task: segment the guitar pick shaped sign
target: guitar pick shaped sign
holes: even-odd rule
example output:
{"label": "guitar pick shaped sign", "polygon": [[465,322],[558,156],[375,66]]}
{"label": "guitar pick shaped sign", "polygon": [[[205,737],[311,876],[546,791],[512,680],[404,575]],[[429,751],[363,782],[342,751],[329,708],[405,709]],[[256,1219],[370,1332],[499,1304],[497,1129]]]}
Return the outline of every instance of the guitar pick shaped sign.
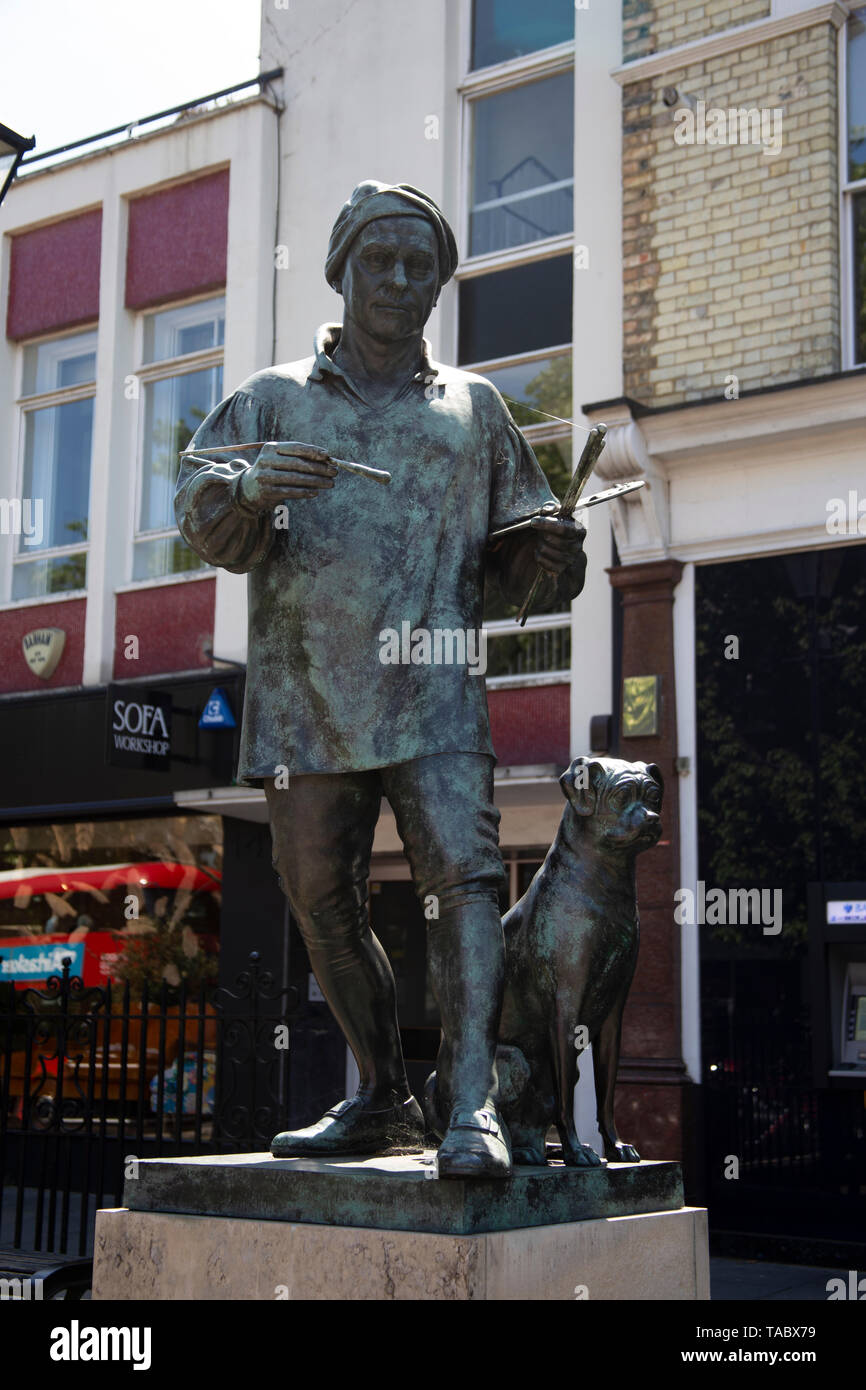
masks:
{"label": "guitar pick shaped sign", "polygon": [[63,653],[66,637],[65,631],[57,628],[45,628],[26,633],[22,640],[24,656],[31,671],[41,679],[49,679],[57,668]]}

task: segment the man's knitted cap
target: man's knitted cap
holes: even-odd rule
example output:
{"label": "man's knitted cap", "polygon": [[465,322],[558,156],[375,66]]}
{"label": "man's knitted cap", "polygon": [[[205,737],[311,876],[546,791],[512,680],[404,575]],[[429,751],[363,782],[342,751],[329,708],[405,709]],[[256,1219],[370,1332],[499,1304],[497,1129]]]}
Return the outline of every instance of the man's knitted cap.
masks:
{"label": "man's knitted cap", "polygon": [[395,216],[423,216],[430,222],[436,234],[439,252],[439,288],[452,277],[458,262],[457,246],[452,230],[437,204],[420,190],[405,184],[389,185],[373,180],[365,180],[357,186],[339,213],[332,230],[325,267],[325,277],[329,285],[338,292],[342,269],[350,245],[364,226],[379,218]]}

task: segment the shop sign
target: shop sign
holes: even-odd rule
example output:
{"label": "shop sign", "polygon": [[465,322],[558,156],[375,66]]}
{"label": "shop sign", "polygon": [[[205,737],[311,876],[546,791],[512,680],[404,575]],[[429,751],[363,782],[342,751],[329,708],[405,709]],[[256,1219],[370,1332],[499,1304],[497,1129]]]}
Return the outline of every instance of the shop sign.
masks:
{"label": "shop sign", "polygon": [[37,942],[31,937],[3,937],[0,941],[0,982],[10,982],[20,989],[44,985],[51,975],[62,975],[63,960],[70,959],[70,976],[80,976],[85,986],[104,986],[113,973],[122,945],[112,932],[91,931],[81,940],[70,943],[66,938],[56,934],[47,935]]}
{"label": "shop sign", "polygon": [[107,736],[107,761],[110,765],[155,770],[169,768],[171,759],[172,710],[172,698],[170,693],[112,684],[108,689],[106,730]]}
{"label": "shop sign", "polygon": [[22,986],[45,982],[49,976],[62,974],[63,959],[70,959],[70,975],[82,975],[84,963],[84,941],[71,944],[67,941],[59,943],[55,941],[32,945],[5,938],[0,951],[0,980]]}
{"label": "shop sign", "polygon": [[826,916],[828,924],[856,923],[861,924],[866,923],[866,900],[833,900],[826,903]]}
{"label": "shop sign", "polygon": [[43,628],[26,633],[22,640],[23,653],[28,666],[37,677],[48,680],[55,671],[60,661],[65,646],[66,634],[64,630],[57,628]]}
{"label": "shop sign", "polygon": [[215,687],[209,696],[199,721],[199,728],[204,729],[229,728],[236,728],[236,723],[227,694],[222,687]]}

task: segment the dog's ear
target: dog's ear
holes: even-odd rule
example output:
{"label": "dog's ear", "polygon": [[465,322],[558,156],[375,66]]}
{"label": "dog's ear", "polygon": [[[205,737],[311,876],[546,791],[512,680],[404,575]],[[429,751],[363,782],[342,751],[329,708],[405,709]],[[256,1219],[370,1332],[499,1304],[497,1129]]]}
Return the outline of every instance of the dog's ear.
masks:
{"label": "dog's ear", "polygon": [[605,771],[602,763],[597,759],[581,755],[576,758],[559,779],[564,795],[574,809],[579,815],[586,816],[592,815],[596,809],[598,784]]}
{"label": "dog's ear", "polygon": [[656,763],[645,765],[647,773],[657,784],[662,793],[664,793],[664,782],[661,770]]}

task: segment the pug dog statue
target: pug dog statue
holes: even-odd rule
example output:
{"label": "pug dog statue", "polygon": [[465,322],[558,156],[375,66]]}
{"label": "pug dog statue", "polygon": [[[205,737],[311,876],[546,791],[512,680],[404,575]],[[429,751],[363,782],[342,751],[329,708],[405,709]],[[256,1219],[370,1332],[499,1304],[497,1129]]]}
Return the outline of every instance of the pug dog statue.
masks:
{"label": "pug dog statue", "polygon": [[[661,834],[662,775],[657,765],[585,756],[577,757],[559,779],[567,802],[553,845],[522,899],[503,918],[506,949],[506,980],[496,1059],[501,1113],[509,1129],[515,1165],[543,1165],[546,1161],[546,1133],[551,1124],[557,1127],[566,1166],[597,1167],[602,1160],[591,1146],[580,1143],[574,1123],[573,1102],[580,1053],[592,1043],[597,1112],[605,1159],[612,1162],[639,1162],[637,1149],[618,1138],[614,1118],[614,1095],[619,1057],[622,1015],[638,957],[639,927],[634,868],[638,854],[656,844]],[[440,1133],[445,1107],[437,1094],[435,1071],[425,1087],[425,1111],[430,1128]]]}

